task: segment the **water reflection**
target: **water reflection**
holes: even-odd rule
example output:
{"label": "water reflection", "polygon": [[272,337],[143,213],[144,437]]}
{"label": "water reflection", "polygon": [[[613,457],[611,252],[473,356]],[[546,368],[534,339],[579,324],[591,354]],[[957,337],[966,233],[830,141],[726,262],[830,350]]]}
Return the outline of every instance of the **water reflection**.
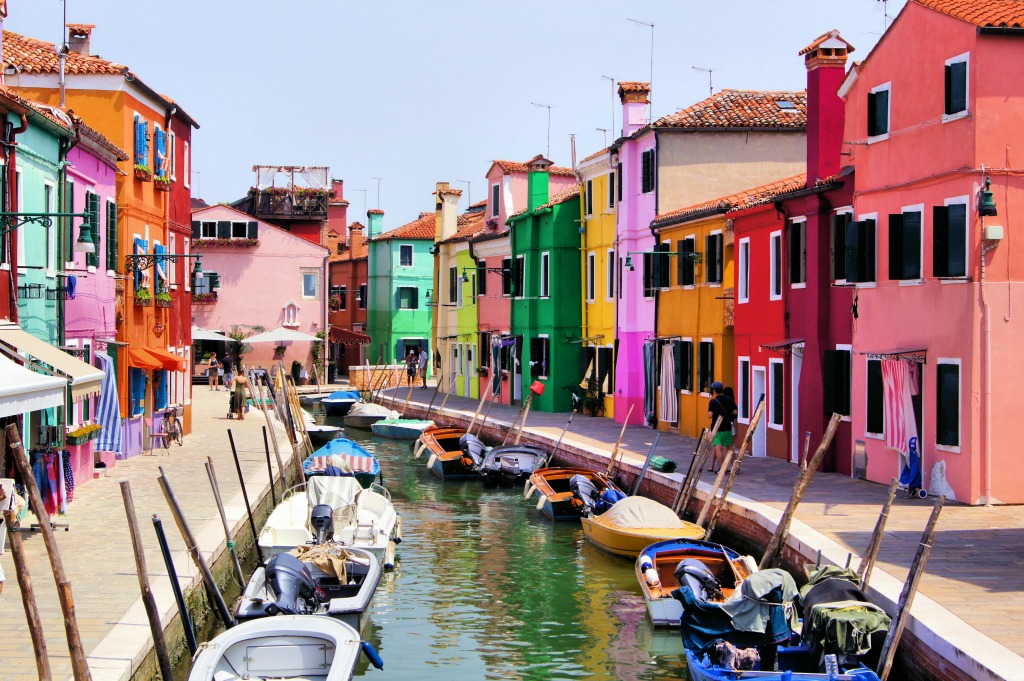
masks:
{"label": "water reflection", "polygon": [[[555,524],[543,519],[518,490],[492,490],[473,482],[444,483],[428,474],[425,457],[413,461],[411,444],[377,438],[366,432],[349,429],[346,435],[360,442],[380,460],[386,484],[403,516],[405,541],[398,549],[398,568],[383,579],[373,602],[371,618],[363,637],[373,642],[384,659],[388,679],[595,679],[686,679],[685,664],[677,632],[654,632],[645,615],[643,599],[633,577],[631,562],[604,553],[585,542],[579,524]],[[372,678],[378,673],[363,661],[356,675]]]}

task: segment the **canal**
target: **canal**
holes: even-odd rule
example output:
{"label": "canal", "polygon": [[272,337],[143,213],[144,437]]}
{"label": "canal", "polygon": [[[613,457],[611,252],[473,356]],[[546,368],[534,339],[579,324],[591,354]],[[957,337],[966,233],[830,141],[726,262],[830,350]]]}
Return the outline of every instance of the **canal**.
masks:
{"label": "canal", "polygon": [[643,599],[630,561],[603,553],[585,541],[579,524],[547,522],[522,495],[522,489],[488,490],[479,483],[443,482],[426,471],[426,456],[415,462],[411,443],[380,439],[368,432],[348,429],[346,435],[371,451],[380,461],[385,482],[402,517],[405,541],[399,546],[397,570],[385,575],[373,601],[371,619],[363,637],[374,644],[386,663],[383,674],[361,662],[357,677],[428,680],[435,679],[634,679],[653,680],[686,678],[685,661],[678,631],[654,630],[646,617]]}

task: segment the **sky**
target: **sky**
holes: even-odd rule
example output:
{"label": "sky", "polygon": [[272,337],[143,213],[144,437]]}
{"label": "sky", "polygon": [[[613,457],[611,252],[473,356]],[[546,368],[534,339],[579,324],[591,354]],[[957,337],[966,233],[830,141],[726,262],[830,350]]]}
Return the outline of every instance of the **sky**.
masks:
{"label": "sky", "polygon": [[463,191],[460,209],[485,198],[485,176],[494,159],[525,161],[539,153],[564,166],[572,166],[572,134],[579,160],[613,142],[621,127],[621,109],[612,81],[649,81],[653,68],[652,115],[656,118],[703,100],[714,89],[803,90],[807,77],[799,50],[833,27],[856,48],[851,59],[863,60],[907,0],[630,0],[516,0],[501,3],[476,0],[289,0],[159,0],[9,0],[5,30],[60,43],[65,9],[68,22],[94,24],[91,53],[130,66],[147,84],[177,101],[202,127],[193,133],[193,195],[212,203],[236,200],[256,183],[252,165],[329,165],[331,177],[343,179],[350,220],[364,222],[367,208],[383,209],[385,231],[402,225],[433,209],[435,183],[442,180]]}

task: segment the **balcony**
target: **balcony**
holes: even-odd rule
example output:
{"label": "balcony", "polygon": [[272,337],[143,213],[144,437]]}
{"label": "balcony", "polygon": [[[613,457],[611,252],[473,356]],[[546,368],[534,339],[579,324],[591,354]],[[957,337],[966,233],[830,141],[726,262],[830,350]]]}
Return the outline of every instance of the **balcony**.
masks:
{"label": "balcony", "polygon": [[269,187],[262,189],[251,189],[250,194],[254,200],[256,218],[278,220],[286,219],[297,220],[321,220],[327,218],[328,202],[332,192],[322,189],[310,189],[295,187]]}

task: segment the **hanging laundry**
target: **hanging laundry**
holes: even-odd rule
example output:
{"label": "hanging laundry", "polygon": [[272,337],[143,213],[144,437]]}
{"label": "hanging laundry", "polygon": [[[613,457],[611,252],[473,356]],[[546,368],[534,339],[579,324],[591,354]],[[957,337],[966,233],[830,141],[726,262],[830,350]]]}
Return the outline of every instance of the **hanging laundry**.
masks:
{"label": "hanging laundry", "polygon": [[44,497],[44,504],[47,512],[51,515],[55,514],[59,508],[59,490],[55,467],[55,461],[56,457],[52,450],[43,454],[43,460],[45,464],[44,470],[48,485],[48,492]]}
{"label": "hanging laundry", "polygon": [[70,503],[73,499],[73,494],[75,485],[73,469],[72,469],[69,450],[65,449],[62,453],[64,464],[64,476],[66,491],[66,502]]}

